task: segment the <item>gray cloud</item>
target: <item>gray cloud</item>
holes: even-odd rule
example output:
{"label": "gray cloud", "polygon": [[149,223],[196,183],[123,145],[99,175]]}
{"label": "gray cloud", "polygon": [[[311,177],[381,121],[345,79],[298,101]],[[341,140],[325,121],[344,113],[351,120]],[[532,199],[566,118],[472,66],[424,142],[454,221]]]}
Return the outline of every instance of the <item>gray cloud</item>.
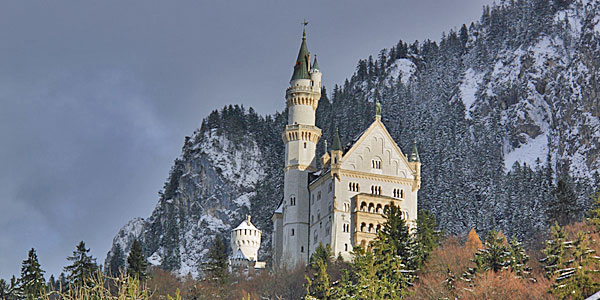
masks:
{"label": "gray cloud", "polygon": [[102,262],[114,234],[129,218],[150,215],[172,162],[179,153],[184,136],[190,134],[210,111],[232,102],[252,106],[262,114],[284,109],[283,96],[298,49],[302,18],[309,19],[308,48],[318,54],[326,85],[330,88],[352,74],[358,60],[393,45],[400,39],[407,41],[439,38],[442,32],[477,19],[484,4],[490,4],[491,0],[437,1],[272,1],[110,1],[86,2],[66,1],[3,1],[0,6],[0,278],[17,274],[29,248],[36,247],[43,268],[50,273],[59,273],[77,242],[83,239]]}

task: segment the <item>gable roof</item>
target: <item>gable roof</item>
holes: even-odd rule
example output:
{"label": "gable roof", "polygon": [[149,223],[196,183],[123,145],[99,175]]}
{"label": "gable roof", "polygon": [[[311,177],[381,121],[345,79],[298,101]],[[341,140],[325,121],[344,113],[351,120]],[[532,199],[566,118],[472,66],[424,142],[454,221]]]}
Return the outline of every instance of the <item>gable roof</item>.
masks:
{"label": "gable roof", "polygon": [[401,158],[410,169],[414,172],[416,171],[411,166],[408,162],[409,162],[406,157],[402,151],[396,143],[385,126],[380,119],[375,119],[373,123],[364,131],[355,138],[347,151],[343,154],[342,159],[343,160],[348,157],[349,157],[352,152],[356,149],[358,145],[362,143],[371,132],[376,128],[381,128],[386,136],[392,143],[393,147],[400,153]]}

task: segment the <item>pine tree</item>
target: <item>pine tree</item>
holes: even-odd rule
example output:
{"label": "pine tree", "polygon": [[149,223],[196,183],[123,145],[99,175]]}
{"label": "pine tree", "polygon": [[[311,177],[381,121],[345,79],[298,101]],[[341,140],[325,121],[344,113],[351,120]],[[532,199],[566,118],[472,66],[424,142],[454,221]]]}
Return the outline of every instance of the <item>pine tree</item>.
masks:
{"label": "pine tree", "polygon": [[314,271],[312,279],[308,276],[304,276],[307,282],[305,285],[307,293],[305,300],[311,300],[315,299],[325,300],[332,299],[331,296],[332,290],[330,284],[330,280],[329,276],[327,272],[327,260],[320,257],[313,260],[309,269],[313,269]]}
{"label": "pine tree", "polygon": [[[117,243],[112,251],[110,260],[108,263],[108,273],[113,276],[117,276],[124,269],[125,265],[125,259],[124,254],[122,248],[119,243]],[[137,238],[134,242],[134,245],[137,241]]]}
{"label": "pine tree", "polygon": [[527,264],[529,260],[529,256],[526,253],[522,245],[517,239],[513,237],[509,244],[510,260],[509,265],[511,270],[520,278],[529,278],[531,272],[531,268]]}
{"label": "pine tree", "polygon": [[44,272],[41,267],[38,261],[37,255],[35,249],[32,248],[28,254],[28,258],[22,262],[21,275],[20,280],[20,288],[25,298],[30,299],[37,299],[46,294],[46,285],[44,277]]}
{"label": "pine tree", "polygon": [[405,221],[399,208],[392,203],[391,202],[386,212],[383,213],[386,220],[383,224],[379,232],[378,230],[377,239],[382,242],[377,245],[384,245],[389,246],[389,250],[394,252],[391,254],[401,259],[401,263],[410,268],[415,267],[416,259],[414,253],[414,241],[409,232],[409,229]]}
{"label": "pine tree", "polygon": [[600,192],[598,192],[591,198],[595,198],[594,203],[592,207],[587,213],[586,223],[593,227],[596,232],[600,232]]}
{"label": "pine tree", "polygon": [[600,290],[600,282],[594,281],[591,275],[599,272],[600,262],[600,257],[594,256],[595,250],[590,249],[587,235],[583,232],[578,232],[577,239],[573,242],[572,253],[572,257],[566,263],[567,268],[557,270],[558,276],[551,292],[560,299],[585,299]]}
{"label": "pine tree", "polygon": [[10,293],[10,286],[5,280],[0,278],[0,299],[9,299]]}
{"label": "pine tree", "polygon": [[84,241],[82,241],[76,246],[76,250],[73,251],[73,255],[66,258],[69,261],[73,263],[68,266],[64,267],[64,270],[67,274],[67,280],[69,285],[82,286],[87,286],[91,284],[91,279],[92,277],[98,269],[95,258],[88,254],[91,249],[86,249]]}
{"label": "pine tree", "polygon": [[542,251],[545,257],[540,260],[543,266],[546,273],[545,274],[547,278],[553,278],[556,270],[564,268],[567,255],[568,248],[565,247],[571,244],[567,241],[567,237],[565,232],[563,228],[556,222],[551,228],[551,239],[545,242],[546,246]]}
{"label": "pine tree", "polygon": [[562,178],[558,180],[555,188],[553,189],[552,194],[553,198],[549,205],[547,214],[550,222],[558,222],[559,225],[564,226],[574,221],[577,211],[576,212],[577,204],[577,198],[572,186],[571,181],[567,178]]}
{"label": "pine tree", "polygon": [[311,256],[309,260],[309,266],[315,269],[317,269],[317,265],[319,261],[323,261],[326,265],[332,261],[333,259],[333,254],[330,245],[324,246],[320,243],[315,250],[315,251]]}
{"label": "pine tree", "polygon": [[222,236],[219,235],[214,238],[213,244],[209,250],[207,262],[203,264],[204,277],[207,281],[221,285],[225,284],[229,276],[228,265],[227,247],[224,240]]}
{"label": "pine tree", "polygon": [[148,265],[142,249],[141,243],[135,238],[131,248],[129,254],[127,258],[127,272],[130,276],[134,276],[136,278],[140,280],[144,280],[147,276],[147,269]]}
{"label": "pine tree", "polygon": [[471,282],[475,275],[490,270],[494,272],[498,272],[508,268],[511,261],[511,255],[509,247],[507,245],[506,238],[500,233],[494,230],[491,230],[486,238],[484,246],[476,252],[473,261],[475,263],[475,267],[468,269],[463,275],[463,281]]}
{"label": "pine tree", "polygon": [[429,211],[422,210],[418,212],[416,235],[415,233],[416,241],[416,267],[420,268],[427,259],[429,255],[438,245],[441,239],[441,232],[435,228],[437,227],[435,216],[429,213]]}

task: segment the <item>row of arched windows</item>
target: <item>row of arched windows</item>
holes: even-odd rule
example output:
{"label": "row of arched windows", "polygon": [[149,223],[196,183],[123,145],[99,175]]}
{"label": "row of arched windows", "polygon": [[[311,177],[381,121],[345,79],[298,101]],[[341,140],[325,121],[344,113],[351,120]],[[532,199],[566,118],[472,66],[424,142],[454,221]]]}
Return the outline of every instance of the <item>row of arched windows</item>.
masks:
{"label": "row of arched windows", "polygon": [[[259,231],[257,230],[247,229],[243,229],[243,235],[251,235],[257,236],[259,235]],[[239,229],[235,231],[237,236],[242,235],[242,229]]]}
{"label": "row of arched windows", "polygon": [[363,212],[375,213],[382,214],[389,209],[389,205],[382,206],[381,204],[368,203],[363,201],[360,206],[360,211]]}
{"label": "row of arched windows", "polygon": [[381,169],[381,160],[375,159],[373,159],[372,162],[372,168],[377,169]]}
{"label": "row of arched windows", "polygon": [[397,188],[393,190],[393,197],[396,198],[404,198],[404,191],[403,189],[399,189]]}
{"label": "row of arched windows", "polygon": [[376,195],[381,195],[382,191],[382,190],[381,186],[377,186],[373,185],[372,187],[371,185],[371,194]]}
{"label": "row of arched windows", "polygon": [[315,100],[311,98],[301,97],[292,97],[288,103],[288,104],[295,105],[307,105],[314,106],[315,104]]}
{"label": "row of arched windows", "polygon": [[372,233],[377,233],[381,228],[381,224],[374,225],[373,223],[366,224],[364,221],[362,224],[361,222],[360,230],[361,232]]}
{"label": "row of arched windows", "polygon": [[343,224],[343,232],[350,232],[350,224]]}
{"label": "row of arched windows", "polygon": [[349,191],[358,192],[359,192],[359,185],[358,183],[354,183],[350,182],[349,185]]}
{"label": "row of arched windows", "polygon": [[260,244],[256,241],[252,241],[248,240],[249,241],[242,240],[241,241],[237,241],[236,243],[238,247],[241,246],[249,245],[251,246],[255,246]]}

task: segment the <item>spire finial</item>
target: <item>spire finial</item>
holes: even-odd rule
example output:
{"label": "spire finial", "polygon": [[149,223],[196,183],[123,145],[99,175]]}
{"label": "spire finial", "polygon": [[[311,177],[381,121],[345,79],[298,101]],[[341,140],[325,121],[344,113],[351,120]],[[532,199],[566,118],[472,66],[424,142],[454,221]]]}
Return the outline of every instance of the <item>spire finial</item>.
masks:
{"label": "spire finial", "polygon": [[305,18],[304,21],[302,23],[303,27],[304,25],[303,32],[303,37],[302,37],[304,41],[306,38],[306,27],[308,24],[308,23]]}
{"label": "spire finial", "polygon": [[375,107],[375,115],[376,119],[380,119],[381,117],[382,108],[380,103],[379,100],[376,100]]}
{"label": "spire finial", "polygon": [[324,139],[324,143],[325,153],[329,152],[328,151],[327,149],[328,147],[328,143],[326,139]]}
{"label": "spire finial", "polygon": [[249,214],[245,217],[247,217],[247,222],[250,226],[251,222],[251,217]]}

